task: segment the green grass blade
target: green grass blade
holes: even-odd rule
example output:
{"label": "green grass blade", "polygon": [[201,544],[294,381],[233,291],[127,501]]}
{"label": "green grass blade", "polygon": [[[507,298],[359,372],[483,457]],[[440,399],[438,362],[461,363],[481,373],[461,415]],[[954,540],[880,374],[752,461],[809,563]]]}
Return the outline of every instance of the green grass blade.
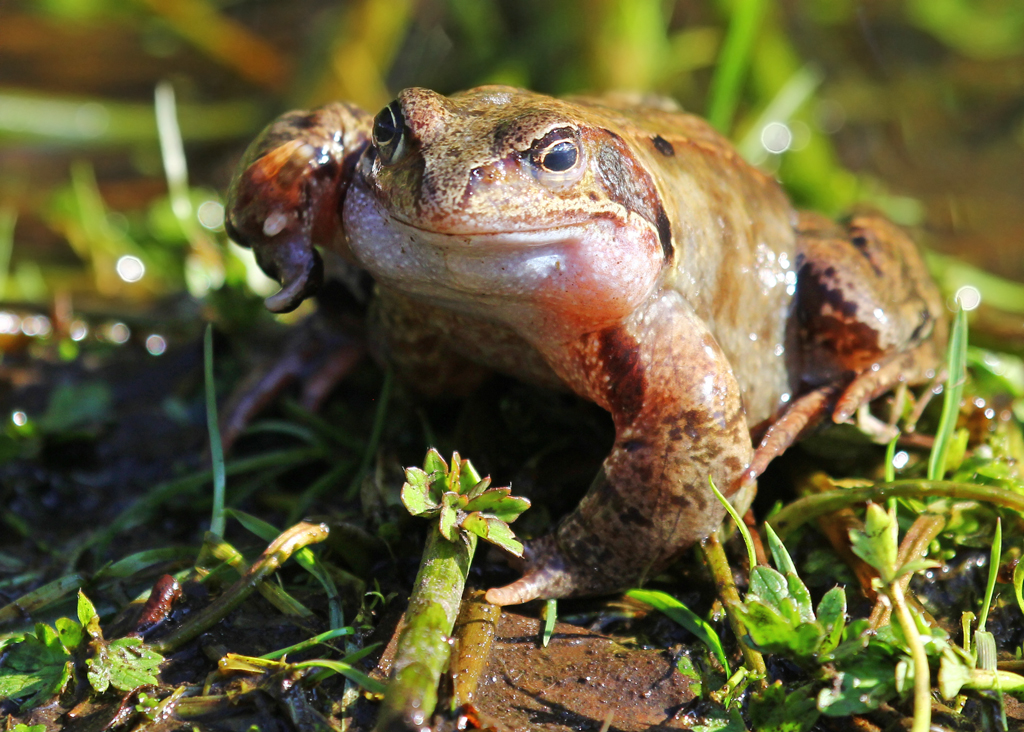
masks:
{"label": "green grass blade", "polygon": [[765,0],[738,0],[735,4],[722,50],[711,84],[707,117],[710,123],[720,132],[728,133],[739,99],[740,91],[766,4]]}
{"label": "green grass blade", "polygon": [[544,627],[542,631],[542,647],[547,647],[551,639],[557,618],[557,599],[550,599],[546,601],[544,612]]}
{"label": "green grass blade", "polygon": [[934,445],[929,457],[928,472],[928,480],[941,480],[944,475],[947,456],[956,426],[966,374],[967,326],[966,313],[959,304],[949,342],[947,361],[948,377],[945,392],[942,411]]}
{"label": "green grass blade", "polygon": [[692,611],[677,599],[665,593],[658,591],[634,589],[625,594],[630,597],[641,602],[648,604],[688,630],[695,635],[708,647],[724,669],[727,677],[731,675],[730,667],[720,639],[714,629],[702,618]]}
{"label": "green grass blade", "polygon": [[990,552],[989,570],[985,595],[979,615],[978,632],[985,632],[987,619],[998,575],[1002,541],[1001,519],[998,518]]}
{"label": "green grass blade", "polygon": [[224,459],[219,427],[213,369],[213,345],[212,324],[208,324],[204,337],[204,365],[207,421],[209,436],[213,475],[213,504],[211,518],[210,531],[218,536],[223,536],[225,527],[224,506],[226,481]]}

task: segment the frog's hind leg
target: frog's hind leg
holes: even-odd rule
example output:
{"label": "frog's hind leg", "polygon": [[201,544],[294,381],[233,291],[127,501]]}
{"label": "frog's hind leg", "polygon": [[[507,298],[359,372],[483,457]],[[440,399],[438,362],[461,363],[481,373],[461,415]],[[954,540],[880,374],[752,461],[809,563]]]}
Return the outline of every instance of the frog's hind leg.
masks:
{"label": "frog's hind leg", "polygon": [[827,415],[839,391],[835,386],[825,386],[814,390],[794,400],[784,413],[769,426],[756,449],[750,466],[743,477],[743,484],[751,484],[762,474],[772,460],[783,453]]}
{"label": "frog's hind leg", "polygon": [[[940,358],[934,341],[926,341],[917,347],[908,351],[895,354],[876,368],[859,374],[843,391],[836,403],[832,413],[833,421],[837,423],[848,423],[860,406],[870,402],[901,384],[912,385],[920,384],[930,381],[941,383],[945,378],[944,370],[937,374],[933,365],[939,363]],[[927,393],[923,398],[928,399]]]}

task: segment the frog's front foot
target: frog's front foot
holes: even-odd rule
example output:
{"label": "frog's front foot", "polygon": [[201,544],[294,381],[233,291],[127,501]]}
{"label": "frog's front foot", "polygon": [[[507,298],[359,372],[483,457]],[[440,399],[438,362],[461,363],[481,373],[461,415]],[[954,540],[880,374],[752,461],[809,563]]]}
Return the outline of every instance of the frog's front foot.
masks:
{"label": "frog's front foot", "polygon": [[503,587],[492,588],[487,591],[485,598],[488,603],[502,606],[520,604],[536,599],[557,598],[583,594],[596,594],[602,589],[592,580],[599,576],[595,569],[590,578],[569,563],[559,548],[555,534],[550,534],[528,543],[524,552],[525,568],[523,577]]}

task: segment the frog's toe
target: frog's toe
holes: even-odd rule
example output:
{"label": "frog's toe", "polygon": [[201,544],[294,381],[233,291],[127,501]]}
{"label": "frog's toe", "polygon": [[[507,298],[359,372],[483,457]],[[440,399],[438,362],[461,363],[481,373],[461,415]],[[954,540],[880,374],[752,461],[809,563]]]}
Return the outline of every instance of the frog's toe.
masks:
{"label": "frog's toe", "polygon": [[319,290],[323,282],[323,263],[320,256],[304,236],[296,240],[265,247],[254,247],[257,260],[262,268],[281,283],[281,290],[265,299],[265,305],[271,311],[277,313],[285,313],[296,309],[302,301]]}
{"label": "frog's toe", "polygon": [[564,597],[579,593],[580,585],[577,575],[569,570],[567,564],[558,548],[553,534],[529,543],[525,551],[526,569],[523,577],[503,587],[492,588],[487,591],[485,599],[489,603],[502,606],[520,604],[536,599],[547,599]]}

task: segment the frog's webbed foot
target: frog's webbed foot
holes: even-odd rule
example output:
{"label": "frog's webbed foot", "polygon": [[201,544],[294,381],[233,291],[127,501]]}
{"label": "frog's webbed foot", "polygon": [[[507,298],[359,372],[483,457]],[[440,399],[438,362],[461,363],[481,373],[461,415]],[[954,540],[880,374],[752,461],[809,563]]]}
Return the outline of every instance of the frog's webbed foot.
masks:
{"label": "frog's webbed foot", "polygon": [[520,604],[539,598],[559,597],[571,594],[575,586],[575,580],[573,574],[567,570],[565,561],[558,548],[554,535],[548,535],[528,543],[524,551],[525,569],[523,577],[503,587],[492,588],[487,591],[485,598],[488,603],[502,606]]}
{"label": "frog's webbed foot", "polygon": [[362,110],[340,103],[333,103],[312,111],[291,112],[280,117],[265,129],[248,148],[229,189],[225,227],[231,239],[242,245],[251,247],[261,268],[282,284],[282,290],[266,299],[266,306],[273,312],[288,312],[319,288],[323,278],[323,264],[314,244],[345,252],[340,208],[357,162],[369,143],[369,117]]}
{"label": "frog's webbed foot", "polygon": [[924,383],[931,380],[941,383],[945,378],[943,370],[936,374],[935,365],[941,363],[941,359],[936,342],[929,340],[910,350],[895,354],[875,368],[859,374],[845,389],[835,404],[832,416],[836,423],[848,422],[860,406],[870,402],[901,384],[912,385]]}

